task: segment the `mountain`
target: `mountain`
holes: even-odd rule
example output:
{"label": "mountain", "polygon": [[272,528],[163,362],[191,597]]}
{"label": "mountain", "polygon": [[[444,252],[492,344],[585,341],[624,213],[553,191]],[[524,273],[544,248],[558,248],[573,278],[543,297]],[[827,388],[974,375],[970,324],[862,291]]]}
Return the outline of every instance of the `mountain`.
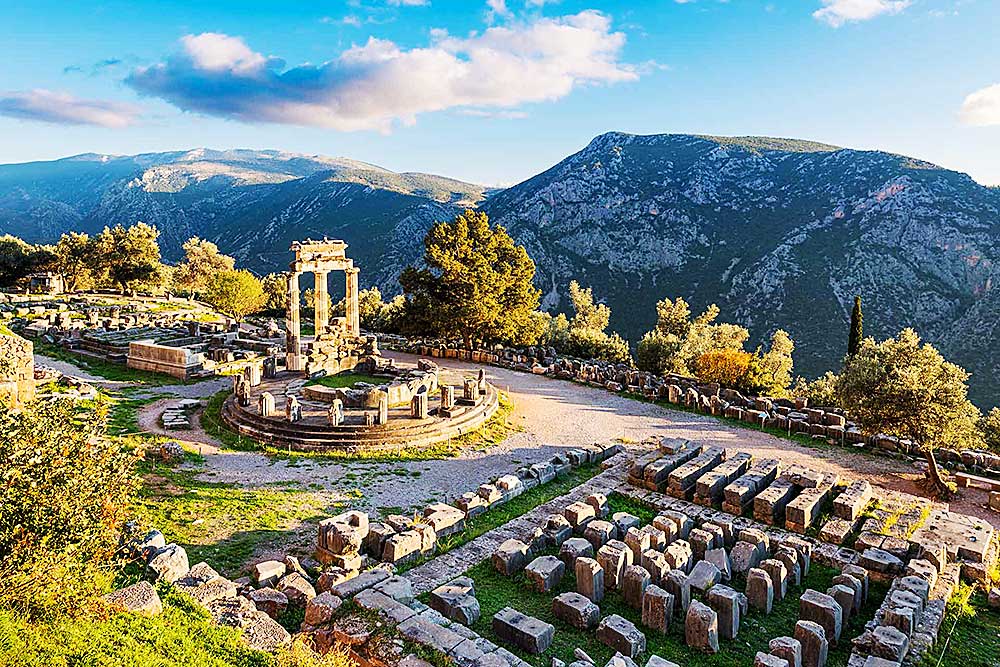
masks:
{"label": "mountain", "polygon": [[608,133],[541,174],[501,192],[425,173],[400,174],[354,160],[268,151],[194,151],[121,156],[85,155],[55,161],[0,166],[0,230],[36,241],[50,241],[68,228],[96,232],[105,225],[143,220],[161,228],[165,257],[175,260],[189,235],[203,236],[261,273],[285,268],[292,239],[328,236],[346,239],[364,282],[394,293],[399,270],[422,255],[420,240],[428,227],[467,206],[480,206],[525,244],[536,262],[546,307],[566,308],[566,284],[575,277],[613,307],[613,326],[634,341],[653,324],[657,299],[684,296],[696,310],[717,302],[725,319],[749,326],[753,344],[763,343],[776,328],[785,328],[796,341],[796,372],[812,377],[837,365],[846,345],[850,309],[855,293],[864,297],[866,334],[886,337],[909,325],[972,373],[973,397],[982,405],[995,405],[1000,382],[1000,191],[979,185],[965,175],[908,157],[788,139]]}
{"label": "mountain", "polygon": [[1000,371],[1000,191],[981,186],[965,175],[910,158],[877,151],[859,151],[802,141],[753,137],[726,138],[683,135],[637,136],[611,132],[596,138],[583,150],[542,173],[485,201],[484,208],[526,246],[539,265],[547,305],[554,306],[572,277],[595,287],[595,292],[613,307],[613,324],[633,341],[652,326],[658,298],[684,296],[696,310],[717,302],[725,319],[748,326],[755,344],[763,343],[776,328],[786,329],[796,342],[796,371],[810,377],[837,366],[846,348],[850,312],[855,293],[864,297],[866,335],[886,337],[909,325],[972,373],[973,396],[982,404],[996,405]]}

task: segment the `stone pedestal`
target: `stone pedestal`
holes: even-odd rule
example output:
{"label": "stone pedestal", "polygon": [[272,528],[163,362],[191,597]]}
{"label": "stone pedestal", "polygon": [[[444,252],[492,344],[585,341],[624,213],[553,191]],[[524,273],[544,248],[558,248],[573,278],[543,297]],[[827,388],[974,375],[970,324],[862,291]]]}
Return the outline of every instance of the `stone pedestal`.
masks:
{"label": "stone pedestal", "polygon": [[271,417],[275,415],[275,400],[273,395],[268,392],[263,392],[259,397],[259,405],[261,416],[266,417]]}
{"label": "stone pedestal", "polygon": [[411,402],[411,416],[416,419],[426,419],[428,416],[428,398],[426,393],[418,393],[413,398]]}

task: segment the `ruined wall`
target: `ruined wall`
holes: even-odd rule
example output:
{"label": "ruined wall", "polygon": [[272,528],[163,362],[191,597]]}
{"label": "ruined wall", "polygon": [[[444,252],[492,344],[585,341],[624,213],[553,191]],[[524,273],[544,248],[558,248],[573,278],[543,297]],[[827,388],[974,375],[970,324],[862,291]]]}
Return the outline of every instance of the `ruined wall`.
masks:
{"label": "ruined wall", "polygon": [[33,399],[35,391],[34,380],[33,347],[31,342],[12,333],[0,327],[0,405],[16,409],[21,407],[27,402]]}
{"label": "ruined wall", "polygon": [[130,342],[127,363],[128,367],[133,369],[163,373],[182,379],[186,379],[203,368],[204,358],[202,354],[193,352],[189,349],[156,344],[151,340]]}

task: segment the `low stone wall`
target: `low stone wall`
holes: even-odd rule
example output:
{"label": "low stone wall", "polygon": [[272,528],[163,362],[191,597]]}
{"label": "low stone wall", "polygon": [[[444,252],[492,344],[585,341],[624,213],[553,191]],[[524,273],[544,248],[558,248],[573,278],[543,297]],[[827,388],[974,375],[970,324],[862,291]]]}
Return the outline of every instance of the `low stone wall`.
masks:
{"label": "low stone wall", "polygon": [[187,379],[203,368],[204,362],[204,355],[193,352],[187,348],[173,347],[157,344],[151,340],[130,342],[127,363],[129,368],[140,370],[164,373],[180,379]]}
{"label": "low stone wall", "polygon": [[27,402],[33,399],[35,394],[33,352],[33,346],[31,342],[14,334],[0,328],[0,405],[15,409],[19,409]]}

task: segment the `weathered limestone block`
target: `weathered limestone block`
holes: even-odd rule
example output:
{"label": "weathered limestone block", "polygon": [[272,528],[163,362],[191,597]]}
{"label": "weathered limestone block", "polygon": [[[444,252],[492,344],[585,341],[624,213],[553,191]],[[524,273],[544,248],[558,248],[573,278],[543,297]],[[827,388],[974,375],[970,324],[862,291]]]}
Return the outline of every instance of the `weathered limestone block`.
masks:
{"label": "weathered limestone block", "polygon": [[860,612],[864,601],[863,595],[864,589],[862,582],[852,575],[843,573],[834,577],[832,581],[832,585],[841,585],[846,586],[852,590],[852,614]]}
{"label": "weathered limestone block", "polygon": [[727,586],[721,584],[712,587],[706,595],[706,600],[709,606],[717,613],[719,632],[720,636],[725,639],[734,639],[738,633],[742,616],[747,610],[747,599],[745,595]]}
{"label": "weathered limestone block", "polygon": [[842,620],[845,625],[848,622],[852,613],[853,613],[855,593],[851,587],[843,584],[836,584],[827,589],[827,594],[835,600],[841,608],[842,612]]}
{"label": "weathered limestone block", "polygon": [[867,601],[869,584],[870,580],[868,571],[863,567],[856,565],[848,565],[843,568],[842,574],[851,576],[858,580],[862,585],[862,605]]}
{"label": "weathered limestone block", "polygon": [[754,497],[775,480],[779,470],[779,462],[774,459],[757,460],[752,467],[744,474],[725,487],[724,492],[723,511],[738,516],[743,515],[747,509],[753,505]]}
{"label": "weathered limestone block", "polygon": [[786,528],[803,534],[814,522],[819,516],[826,500],[839,477],[833,473],[819,476],[816,485],[805,489],[793,500],[787,504],[785,513],[786,523]]}
{"label": "weathered limestone block", "polygon": [[721,581],[721,572],[714,564],[708,561],[702,560],[695,564],[688,578],[691,588],[700,593],[704,594]]}
{"label": "weathered limestone block", "polygon": [[782,545],[779,545],[775,552],[775,558],[783,563],[788,573],[789,584],[796,586],[801,585],[802,576],[802,572],[800,564],[800,555],[794,548]]}
{"label": "weathered limestone block", "polygon": [[718,465],[698,478],[695,487],[694,501],[700,505],[711,506],[723,500],[726,486],[745,473],[749,467],[752,458],[750,454],[743,452],[739,452]]}
{"label": "weathered limestone block", "polygon": [[732,565],[728,554],[724,548],[709,549],[705,554],[705,560],[713,564],[719,569],[722,582],[730,582],[732,575]]}
{"label": "weathered limestone block", "polygon": [[757,549],[762,560],[768,557],[770,550],[770,538],[764,531],[753,528],[748,528],[740,531],[739,536],[739,541],[748,542],[754,545]]}
{"label": "weathered limestone block", "polygon": [[719,650],[719,640],[718,617],[714,610],[698,601],[694,601],[689,605],[685,618],[685,642],[687,646],[709,654],[716,654]]}
{"label": "weathered limestone block", "polygon": [[600,608],[587,597],[579,593],[573,592],[566,592],[554,597],[552,604],[552,612],[555,617],[578,629],[590,630],[596,627],[600,619]]}
{"label": "weathered limestone block", "polygon": [[[330,622],[334,614],[343,603],[342,599],[329,592],[324,592],[309,600],[306,606],[304,620],[307,625],[320,626]],[[250,597],[257,606],[274,619],[284,610],[277,606],[271,608],[274,612],[266,608],[262,608],[261,603],[253,594],[266,590],[283,597],[280,593],[271,589],[262,589],[251,592]],[[268,595],[265,604],[270,605],[270,599],[274,596]],[[287,607],[287,598],[284,603]]]}
{"label": "weathered limestone block", "polygon": [[624,543],[617,540],[611,540],[597,551],[597,559],[604,571],[604,581],[606,588],[617,589],[621,587],[626,567],[632,565],[633,553]]}
{"label": "weathered limestone block", "polygon": [[788,667],[788,662],[782,658],[774,655],[761,652],[757,652],[754,660],[753,667]]}
{"label": "weathered limestone block", "polygon": [[573,529],[563,515],[553,514],[547,517],[543,531],[550,546],[558,547],[570,537],[572,536]]}
{"label": "weathered limestone block", "polygon": [[800,619],[814,622],[823,628],[826,639],[831,645],[835,645],[839,639],[843,623],[841,606],[830,596],[808,588],[800,597]]}
{"label": "weathered limestone block", "polygon": [[652,525],[663,533],[664,537],[664,547],[672,543],[678,536],[678,526],[676,522],[664,516],[658,516],[653,519]]}
{"label": "weathered limestone block", "polygon": [[838,545],[842,545],[853,530],[854,526],[852,522],[838,518],[833,518],[824,523],[819,533],[819,539],[824,542]]}
{"label": "weathered limestone block", "polygon": [[154,554],[147,564],[146,569],[147,577],[155,583],[161,581],[172,583],[187,574],[190,569],[188,560],[185,550],[177,544],[168,544]]}
{"label": "weathered limestone block", "polygon": [[640,562],[642,552],[651,548],[650,537],[648,533],[642,532],[639,528],[630,527],[624,537],[624,541],[633,553],[633,562]]}
{"label": "weathered limestone block", "polygon": [[507,575],[513,574],[523,569],[528,564],[529,552],[528,546],[518,539],[511,538],[502,543],[495,552],[492,557],[492,562],[495,569],[502,574]]}
{"label": "weathered limestone block", "polygon": [[670,474],[680,466],[688,462],[700,453],[701,446],[681,449],[675,452],[669,452],[647,463],[644,467],[642,476],[643,484],[647,489],[663,492],[668,485]]}
{"label": "weathered limestone block", "polygon": [[544,652],[551,644],[556,630],[552,625],[521,613],[509,607],[505,607],[495,614],[492,620],[492,630],[501,639],[517,646],[528,653],[537,655]]}
{"label": "weathered limestone block", "polygon": [[596,518],[596,513],[594,507],[584,502],[576,501],[567,506],[564,510],[564,516],[576,532],[582,534],[586,524]]}
{"label": "weathered limestone block", "polygon": [[643,553],[639,563],[650,575],[652,584],[659,585],[670,569],[669,565],[664,554],[653,549],[648,549]]}
{"label": "weathered limestone block", "polygon": [[797,536],[788,536],[781,540],[779,547],[789,547],[795,550],[798,555],[798,561],[800,568],[802,578],[808,576],[812,555],[813,545],[809,542]]}
{"label": "weathered limestone block", "polygon": [[661,586],[674,597],[675,612],[679,614],[686,612],[690,604],[691,598],[691,587],[687,576],[683,571],[677,570],[670,570],[662,581]]}
{"label": "weathered limestone block", "polygon": [[637,528],[641,526],[641,522],[639,518],[634,515],[627,512],[614,512],[611,517],[611,521],[615,524],[619,536],[624,537],[630,528],[635,527]]}
{"label": "weathered limestone block", "polygon": [[602,546],[611,540],[616,539],[618,532],[617,527],[612,522],[598,519],[589,522],[583,532],[583,537],[592,545],[595,550],[599,550]]}
{"label": "weathered limestone block", "polygon": [[668,630],[675,606],[674,598],[670,593],[656,585],[650,585],[645,589],[642,600],[641,620],[644,626],[657,632],[664,633]]}
{"label": "weathered limestone block", "polygon": [[[175,588],[188,594],[201,605],[205,606],[218,599],[233,597],[237,596],[237,587],[235,583],[221,576],[204,561],[196,565],[185,575],[173,582]],[[276,587],[280,589],[280,580]]]}
{"label": "weathered limestone block", "polygon": [[[675,525],[677,529],[675,539],[686,540],[690,532],[694,527],[694,521],[685,513],[673,510],[665,512],[661,515],[664,521],[672,521]],[[657,523],[658,516],[654,521],[654,526],[663,530],[665,530],[664,526]]]}
{"label": "weathered limestone block", "polygon": [[429,601],[429,606],[440,613],[446,618],[460,623],[466,626],[471,626],[480,619],[480,605],[475,596],[474,582],[470,578],[462,576],[455,579],[450,582],[431,591]]}
{"label": "weathered limestone block", "polygon": [[351,598],[361,592],[370,588],[383,581],[387,580],[391,576],[388,568],[379,566],[368,570],[334,585],[328,590],[333,594],[343,599]]}
{"label": "weathered limestone block", "polygon": [[593,557],[595,552],[592,544],[583,538],[578,537],[574,537],[565,541],[561,546],[559,552],[559,557],[565,564],[568,569],[574,569],[576,558],[585,557]]}
{"label": "weathered limestone block", "polygon": [[425,522],[433,528],[438,538],[462,531],[465,527],[465,512],[455,507],[442,503],[433,503],[425,508],[423,513]]}
{"label": "weathered limestone block", "polygon": [[678,467],[669,474],[667,492],[672,496],[687,500],[694,491],[698,478],[727,459],[727,452],[724,448],[709,447],[696,457]]}
{"label": "weathered limestone block", "polygon": [[798,492],[797,487],[788,480],[778,478],[756,496],[753,501],[754,511],[754,518],[758,521],[771,525],[778,523],[784,516],[785,508]]}
{"label": "weathered limestone block", "polygon": [[761,558],[760,550],[753,544],[745,541],[738,541],[731,550],[730,555],[733,574],[745,574],[759,565]]}
{"label": "weathered limestone block", "polygon": [[774,587],[775,602],[779,602],[785,598],[788,592],[789,580],[789,575],[784,562],[778,559],[769,559],[764,561],[760,564],[760,568],[767,572],[771,580]]}
{"label": "weathered limestone block", "polygon": [[902,573],[905,568],[902,560],[882,549],[868,548],[863,551],[857,564],[870,571],[878,572],[883,574],[894,575]]}
{"label": "weathered limestone block", "polygon": [[548,592],[555,588],[560,582],[565,571],[565,564],[555,556],[540,556],[525,567],[524,571],[530,586],[538,592]]}
{"label": "weathered limestone block", "polygon": [[595,512],[596,518],[600,519],[604,519],[610,515],[610,509],[608,503],[607,496],[602,493],[595,493],[590,495],[586,498],[585,502],[593,507]]}
{"label": "weathered limestone block", "polygon": [[693,554],[689,543],[684,540],[676,540],[665,549],[664,555],[668,563],[672,569],[682,571],[686,573],[689,572],[693,563]]}
{"label": "weathered limestone block", "polygon": [[902,662],[909,648],[909,640],[901,631],[894,627],[888,626],[879,626],[872,631],[872,655],[897,662]]}
{"label": "weathered limestone block", "polygon": [[623,576],[622,591],[625,602],[634,609],[641,610],[644,591],[650,584],[650,575],[645,569],[638,565],[631,565],[626,568]]}
{"label": "weathered limestone block", "polygon": [[799,641],[791,637],[779,637],[770,640],[768,648],[770,653],[784,660],[788,663],[788,667],[801,667],[802,663],[802,647]]}
{"label": "weathered limestone block", "polygon": [[869,482],[859,478],[853,482],[838,496],[834,499],[833,508],[834,515],[851,522],[857,519],[867,506],[873,497],[873,488]]}
{"label": "weathered limestone block", "polygon": [[713,534],[699,528],[691,531],[687,540],[691,547],[693,555],[695,561],[703,560],[706,552],[714,547],[715,539]]}
{"label": "weathered limestone block", "polygon": [[103,600],[110,605],[138,615],[150,617],[158,615],[162,612],[162,604],[154,586],[145,580],[129,586],[112,592],[103,596]]}
{"label": "weathered limestone block", "polygon": [[382,561],[395,564],[404,563],[418,558],[422,549],[423,541],[421,533],[415,530],[407,530],[393,535],[386,540],[383,547]]}
{"label": "weathered limestone block", "polygon": [[601,602],[604,596],[604,570],[598,561],[591,558],[582,557],[575,560],[575,574],[577,591],[595,603]]}
{"label": "weathered limestone block", "polygon": [[772,581],[769,574],[765,570],[758,568],[751,568],[747,575],[746,593],[748,598],[749,605],[755,609],[762,611],[766,614],[770,614],[773,608],[774,594],[774,589]]}
{"label": "weathered limestone block", "polygon": [[635,658],[645,651],[646,643],[645,635],[630,621],[616,614],[612,614],[602,619],[597,627],[596,636],[599,641],[616,651],[631,658]]}
{"label": "weathered limestone block", "polygon": [[802,667],[824,667],[826,663],[829,649],[829,644],[823,627],[813,621],[799,620],[796,624],[793,637],[801,644]]}

